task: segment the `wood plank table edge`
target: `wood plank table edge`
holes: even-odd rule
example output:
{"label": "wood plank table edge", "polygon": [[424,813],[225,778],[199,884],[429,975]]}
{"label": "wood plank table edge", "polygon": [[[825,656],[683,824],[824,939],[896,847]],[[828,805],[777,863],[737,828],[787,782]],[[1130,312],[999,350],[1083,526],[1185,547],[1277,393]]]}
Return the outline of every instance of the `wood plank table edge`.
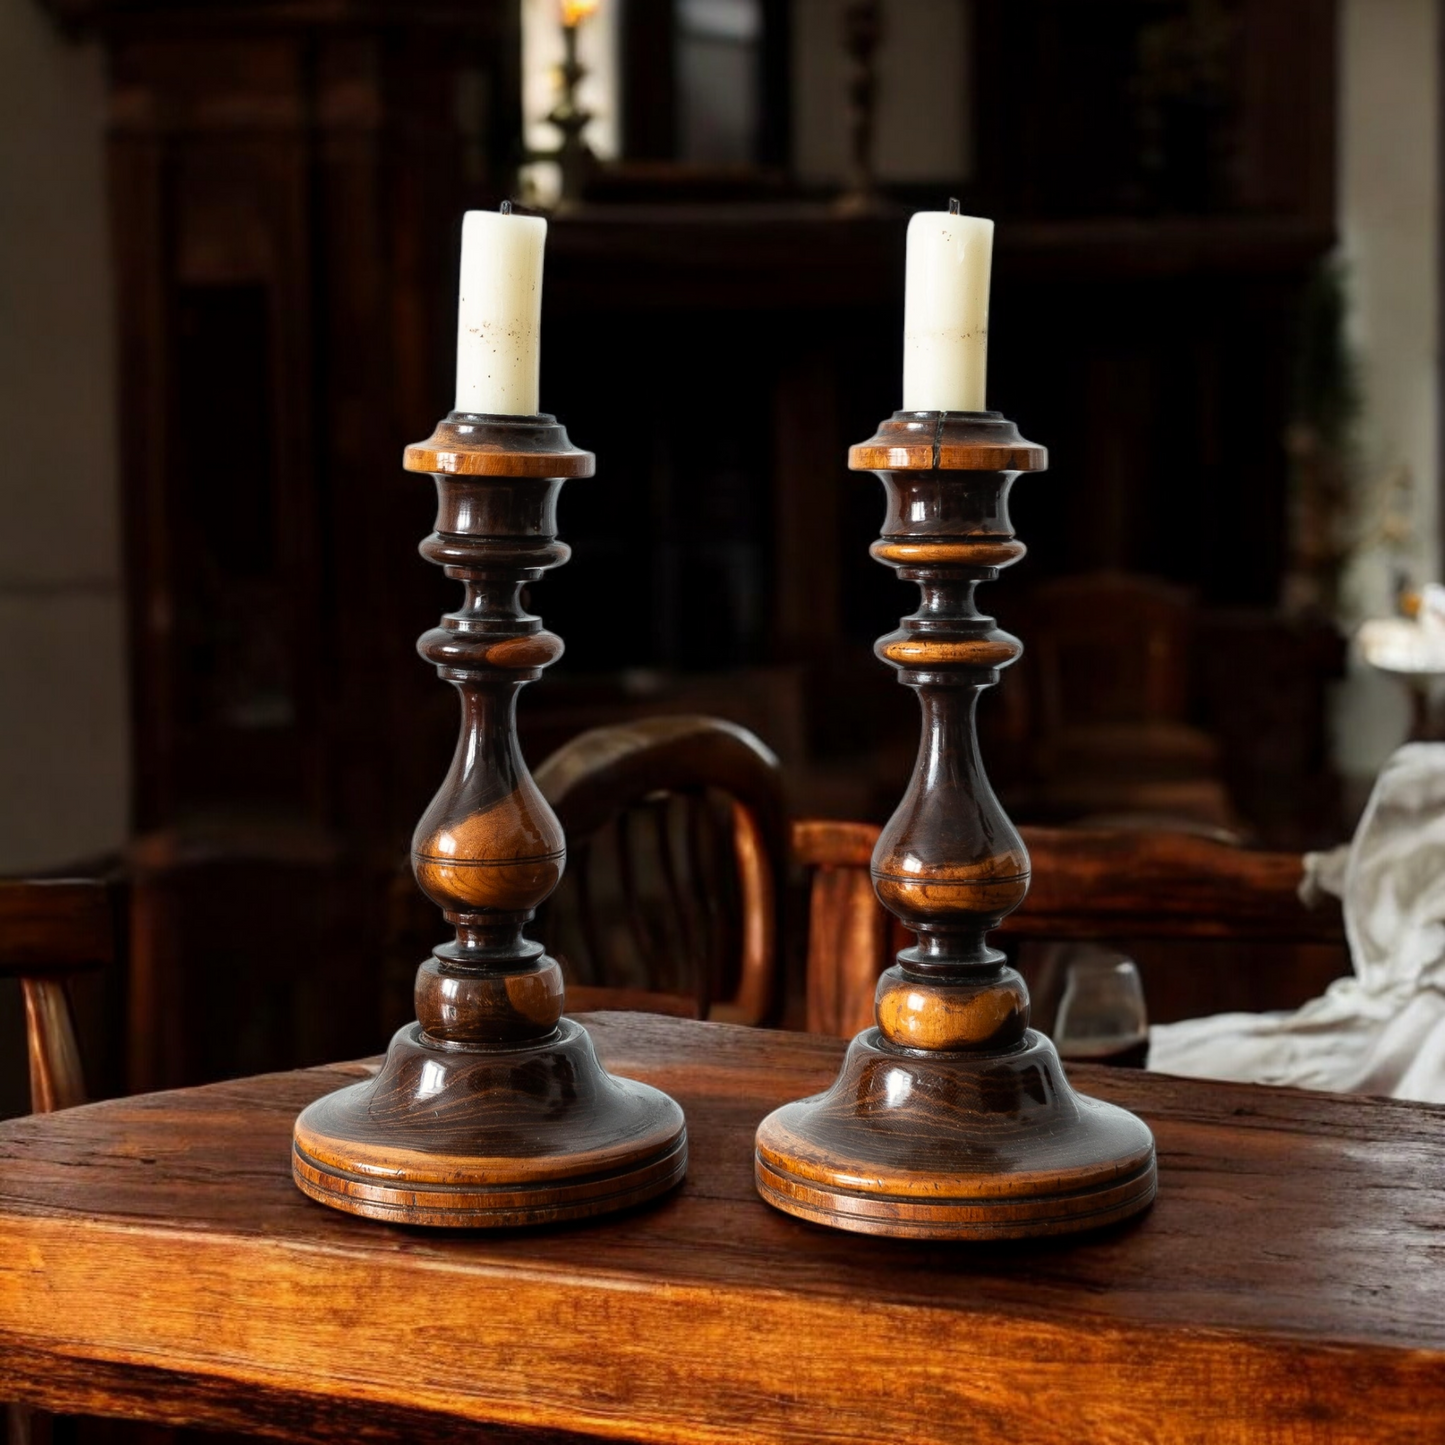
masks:
{"label": "wood plank table edge", "polygon": [[[211,1238],[164,1220],[133,1223],[28,1217],[15,1211],[0,1176],[0,1244],[20,1230],[31,1268],[0,1265],[0,1392],[46,1408],[253,1430],[293,1440],[398,1440],[445,1431],[501,1440],[594,1437],[681,1442],[907,1439],[1002,1438],[1024,1422],[1033,1438],[1075,1442],[1082,1421],[1101,1439],[1427,1439],[1424,1409],[1445,1399],[1445,1356],[1440,1350],[1272,1337],[1218,1329],[1095,1322],[1084,1332],[1049,1320],[793,1291],[678,1281],[660,1287],[648,1309],[627,1311],[636,1280],[598,1270],[487,1268],[394,1254],[379,1262],[365,1247],[367,1225],[341,1246],[302,1250],[328,1292],[356,1302],[321,1319],[297,1313],[289,1262],[268,1238]],[[505,1320],[511,1363],[491,1375],[379,1383],[343,1366],[378,1354],[447,1361],[447,1333],[476,1347],[478,1320]],[[114,1258],[140,1258],[191,1232],[186,1276],[111,1281],[85,1267],[88,1243]],[[166,1337],[166,1319],[184,1324],[198,1284],[228,1304],[218,1319],[240,1321],[249,1339]],[[104,1292],[135,1336],[137,1311],[154,1317],[146,1350],[96,1328],[78,1337],[78,1314]],[[446,1274],[453,1266],[468,1275],[467,1291],[417,1290],[418,1272]],[[553,1293],[514,1289],[523,1272],[539,1282],[569,1280],[561,1326]],[[529,1365],[550,1358],[576,1364],[570,1389],[551,1366],[542,1398]],[[365,1064],[309,1072],[318,1093],[365,1073]],[[315,1390],[296,1390],[297,1358],[314,1359]],[[16,1281],[28,1275],[44,1299],[18,1309]],[[616,1036],[604,1021],[598,1043],[621,1062]],[[1101,1077],[1137,1090],[1140,1080],[1093,1070],[1089,1088]],[[931,1400],[928,1432],[917,1431],[917,1399]],[[1314,1096],[1262,1091],[1296,1107]],[[715,1417],[719,1400],[730,1402],[727,1421]]]}

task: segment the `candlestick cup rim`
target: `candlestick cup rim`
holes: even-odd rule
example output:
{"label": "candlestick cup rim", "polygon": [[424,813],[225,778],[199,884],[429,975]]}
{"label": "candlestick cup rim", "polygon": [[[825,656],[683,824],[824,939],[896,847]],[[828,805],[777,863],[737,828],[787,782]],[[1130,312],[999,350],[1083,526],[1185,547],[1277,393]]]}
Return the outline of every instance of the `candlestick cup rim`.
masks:
{"label": "candlestick cup rim", "polygon": [[892,420],[930,420],[942,417],[946,422],[950,420],[971,421],[1005,421],[1004,412],[993,410],[965,410],[961,411],[928,409],[914,409],[900,408],[892,414]]}
{"label": "candlestick cup rim", "polygon": [[489,413],[454,410],[445,417],[446,422],[461,427],[519,424],[549,426],[558,424],[555,414],[545,413]]}
{"label": "candlestick cup rim", "polygon": [[1035,472],[1047,469],[1047,449],[1023,438],[1016,424],[997,411],[963,412],[899,410],[881,424],[873,437],[849,449],[849,465],[851,470],[876,472],[933,471]]}
{"label": "candlestick cup rim", "polygon": [[408,471],[447,475],[507,477],[523,479],[583,479],[595,475],[595,454],[573,446],[565,428],[552,414],[502,415],[453,411],[438,423],[431,436],[404,449],[403,466]]}

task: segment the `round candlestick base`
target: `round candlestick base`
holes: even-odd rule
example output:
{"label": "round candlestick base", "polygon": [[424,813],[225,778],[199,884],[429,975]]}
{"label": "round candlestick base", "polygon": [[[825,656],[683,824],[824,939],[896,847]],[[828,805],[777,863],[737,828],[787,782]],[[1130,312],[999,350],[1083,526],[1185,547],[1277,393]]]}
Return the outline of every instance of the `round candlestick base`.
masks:
{"label": "round candlestick base", "polygon": [[686,1173],[687,1141],[682,1110],[668,1095],[638,1082],[613,1077],[601,1067],[585,1029],[565,1018],[551,1036],[528,1045],[481,1050],[444,1048],[426,1039],[416,1023],[397,1032],[379,1076],[321,1098],[300,1114],[293,1136],[293,1178],[302,1191],[315,1200],[349,1213],[392,1223],[477,1228],[543,1224],[603,1214],[641,1203],[679,1184]]}
{"label": "round candlestick base", "polygon": [[999,1054],[905,1051],[890,1046],[873,1027],[853,1039],[838,1079],[828,1092],[782,1106],[764,1120],[757,1133],[755,1175],[758,1191],[773,1206],[810,1221],[860,1233],[929,1239],[992,1240],[1073,1233],[1118,1222],[1148,1207],[1157,1192],[1154,1143],[1148,1126],[1123,1109],[1073,1092],[1050,1040],[1030,1029],[1016,1049]]}

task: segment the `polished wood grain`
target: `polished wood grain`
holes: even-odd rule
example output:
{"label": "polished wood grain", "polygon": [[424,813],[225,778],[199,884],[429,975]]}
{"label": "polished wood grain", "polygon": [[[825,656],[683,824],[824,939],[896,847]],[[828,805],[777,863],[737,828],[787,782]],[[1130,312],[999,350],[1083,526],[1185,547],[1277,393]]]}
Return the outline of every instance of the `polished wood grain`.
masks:
{"label": "polished wood grain", "polygon": [[31,1105],[33,1112],[46,1113],[85,1103],[87,1094],[72,1008],[63,980],[55,978],[23,978],[21,982],[25,1013]]}
{"label": "polished wood grain", "polygon": [[1033,887],[1024,905],[1004,924],[1005,930],[1023,936],[1054,937],[1219,938],[1297,943],[1336,943],[1344,936],[1340,902],[1328,896],[1309,906],[1299,897],[1305,862],[1299,853],[1249,849],[1189,834],[1147,830],[1024,829],[1020,830],[1035,861]]}
{"label": "polished wood grain", "polygon": [[670,993],[647,989],[634,989],[603,986],[574,985],[569,982],[566,986],[566,1009],[571,1014],[602,1010],[656,1013],[671,1017],[694,1019],[701,1017],[696,995]]}
{"label": "polished wood grain", "polygon": [[[1044,470],[1047,464],[1047,449],[1023,439],[1013,425],[992,413],[900,412],[883,424],[873,438],[849,448],[849,469],[874,472],[903,471],[932,473],[937,471],[966,470],[1015,473]],[[931,533],[953,538],[984,534],[994,545],[1014,543],[1008,528],[987,528],[978,517],[951,531],[941,516],[925,522],[911,518],[908,526],[901,525],[904,515],[890,496],[889,525],[884,525],[884,545],[901,538],[915,544]],[[1004,515],[1005,496],[998,496],[994,519]],[[1023,553],[1016,542],[1011,549],[1016,556]]]}
{"label": "polished wood grain", "polygon": [[521,758],[515,716],[518,692],[562,653],[562,642],[524,609],[521,589],[567,559],[570,550],[557,540],[556,504],[564,478],[591,476],[594,463],[550,416],[515,418],[453,413],[427,441],[406,449],[406,468],[434,474],[438,497],[436,528],[420,551],[467,588],[463,605],[420,639],[417,650],[461,696],[462,724],[450,772],[414,831],[411,862],[418,886],[456,930],[418,969],[414,993],[417,1021],[396,1033],[379,1076],[315,1102],[296,1119],[292,1170],[297,1187],[316,1201],[369,1218],[406,1224],[474,1228],[552,1223],[632,1206],[678,1184],[687,1169],[686,1129],[680,1108],[657,1090],[605,1073],[583,1028],[565,1018],[561,967],[523,930],[561,879],[567,854],[563,829]]}
{"label": "polished wood grain", "polygon": [[585,1029],[573,1020],[555,1017],[533,1047],[437,1049],[416,1024],[396,1037],[378,1079],[322,1098],[304,1112],[295,1132],[294,1175],[303,1192],[349,1212],[395,1223],[474,1228],[548,1223],[580,1218],[637,1204],[678,1183],[686,1169],[687,1143],[677,1104],[656,1089],[608,1074],[599,1064]]}
{"label": "polished wood grain", "polygon": [[[585,969],[595,1007],[609,1007],[599,989],[620,966],[644,965],[648,990],[665,995],[692,981],[696,1016],[756,1025],[771,1016],[780,997],[779,943],[788,851],[781,765],[754,733],[722,719],[687,714],[655,717],[588,730],[556,750],[537,770],[536,781],[572,841],[571,882],[548,906],[546,936],[553,940],[565,926],[587,956],[572,958],[573,967]],[[621,910],[604,914],[595,876],[604,847],[621,882]],[[643,897],[642,873],[653,874],[653,891]]]}
{"label": "polished wood grain", "polygon": [[564,430],[538,423],[541,419],[497,418],[455,412],[439,424],[429,439],[406,446],[402,460],[407,471],[438,475],[547,479],[588,478],[595,473],[595,459],[591,453],[571,447]]}
{"label": "polished wood grain", "polygon": [[[1004,936],[1023,939],[1112,942],[1218,940],[1280,944],[1342,944],[1344,936],[1339,900],[1325,896],[1308,907],[1299,896],[1304,860],[1297,854],[1248,849],[1189,834],[1149,830],[1053,829],[1022,827],[1018,830],[1032,861],[1031,889],[1024,902],[999,927]],[[810,918],[806,962],[808,1029],[850,1037],[873,1021],[877,981],[897,947],[889,917],[871,887],[870,864],[882,828],[874,823],[800,818],[791,824],[792,857],[810,873]]]}
{"label": "polished wood grain", "polygon": [[0,1392],[62,1409],[253,1429],[300,1441],[484,1440],[493,1426],[697,1445],[839,1442],[1080,1441],[1426,1441],[1436,1438],[1445,1400],[1445,1115],[1439,1108],[1079,1067],[1069,1073],[1091,1095],[1140,1113],[1157,1137],[1161,1191],[1152,1211],[1091,1239],[1024,1246],[914,1243],[821,1231],[761,1204],[752,1185],[751,1142],[758,1120],[784,1100],[827,1088],[845,1051],[837,1040],[636,1015],[597,1015],[584,1020],[608,1069],[666,1090],[688,1110],[693,1156],[687,1183],[659,1205],[568,1229],[440,1235],[377,1225],[311,1206],[291,1187],[286,1157],[296,1109],[376,1067],[349,1065],[122,1100],[0,1126]]}
{"label": "polished wood grain", "polygon": [[[977,609],[974,591],[1021,555],[1008,512],[1009,489],[1020,472],[1043,470],[1047,456],[997,413],[899,412],[849,455],[852,468],[875,471],[885,487],[886,513],[877,558],[920,589],[920,606],[874,648],[920,698],[922,737],[910,786],[871,850],[870,871],[878,902],[917,938],[877,980],[873,1026],[854,1038],[837,1079],[827,1093],[789,1103],[763,1120],[756,1138],[756,1182],[765,1201],[811,1221],[857,1232],[936,1239],[1001,1239],[1068,1233],[1110,1225],[1150,1205],[1157,1189],[1154,1143],[1147,1126],[1124,1110],[1073,1092],[1050,1040],[1031,1028],[1028,986],[986,938],[1029,892],[1030,854],[988,784],[974,726],[978,698],[1022,652],[1022,644]],[[854,957],[835,969],[835,987],[810,1010],[811,1021],[852,1007],[867,967]],[[826,886],[846,919],[836,942],[865,948],[877,934],[836,875]]]}
{"label": "polished wood grain", "polygon": [[[872,1022],[874,997],[879,976],[895,950],[893,921],[878,901],[867,862],[833,861],[826,855],[806,860],[810,865],[805,972],[806,1026],[811,1031],[849,1038]],[[871,825],[876,843],[877,825]]]}

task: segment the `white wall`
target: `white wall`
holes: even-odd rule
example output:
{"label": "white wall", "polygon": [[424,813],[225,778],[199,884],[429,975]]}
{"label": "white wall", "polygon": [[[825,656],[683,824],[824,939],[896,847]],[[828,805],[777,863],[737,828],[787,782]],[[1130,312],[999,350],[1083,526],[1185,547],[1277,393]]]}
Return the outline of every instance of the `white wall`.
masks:
{"label": "white wall", "polygon": [[0,6],[0,435],[5,441],[0,466],[0,872],[45,867],[113,847],[126,833],[128,800],[124,647],[119,554],[113,341],[103,154],[104,76],[98,49],[63,42],[36,0],[8,0]]}
{"label": "white wall", "polygon": [[[1365,408],[1361,432],[1363,479],[1369,493],[1378,496],[1386,479],[1407,469],[1413,492],[1411,539],[1398,553],[1378,546],[1363,554],[1344,579],[1350,621],[1394,612],[1394,571],[1401,565],[1415,584],[1440,579],[1439,530],[1439,202],[1439,0],[1343,0],[1341,7],[1341,109],[1339,163],[1339,221],[1351,303],[1352,338],[1360,363]],[[1410,718],[1401,686],[1354,663],[1350,681],[1341,693],[1336,721],[1338,759],[1346,774],[1369,777],[1403,738]]]}

